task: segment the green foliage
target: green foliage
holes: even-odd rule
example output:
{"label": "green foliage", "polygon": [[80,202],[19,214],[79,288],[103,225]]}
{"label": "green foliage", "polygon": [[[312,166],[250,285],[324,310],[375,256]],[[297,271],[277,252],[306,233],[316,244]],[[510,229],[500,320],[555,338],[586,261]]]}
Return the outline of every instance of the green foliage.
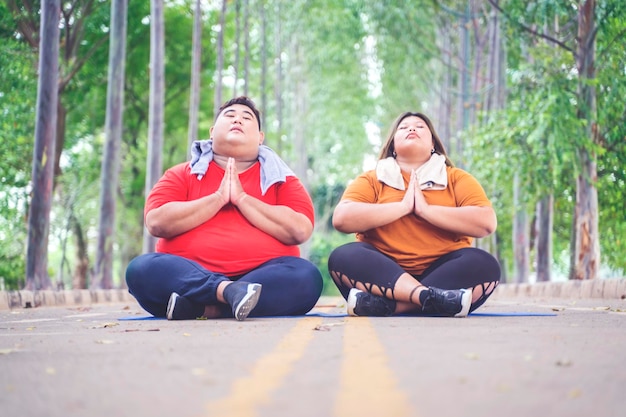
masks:
{"label": "green foliage", "polygon": [[[557,76],[551,83],[549,77],[544,77],[541,84],[532,68],[523,72],[513,74],[511,96],[505,110],[487,115],[489,119],[481,126],[476,128],[472,136],[466,138],[466,153],[469,163],[469,169],[484,186],[493,203],[499,218],[498,231],[501,244],[501,251],[506,259],[512,259],[512,241],[507,237],[513,235],[512,221],[516,210],[523,209],[532,219],[536,203],[545,195],[554,194],[554,254],[569,250],[574,195],[576,191],[575,175],[577,171],[576,142],[583,140],[581,125],[577,118],[572,94],[560,84],[564,81]],[[513,184],[516,173],[519,180],[521,201],[514,205],[513,196]]]}
{"label": "green foliage", "polygon": [[[469,147],[471,171],[486,185],[488,195],[492,195],[499,217],[498,233],[506,259],[512,257],[511,237],[514,209],[512,195],[513,174],[520,174],[524,209],[531,217],[536,203],[544,194],[554,194],[554,264],[558,269],[565,270],[569,252],[576,192],[576,177],[580,174],[578,149],[585,148],[598,155],[598,203],[600,211],[600,238],[603,265],[624,271],[624,237],[622,233],[626,216],[623,192],[624,181],[625,117],[623,102],[626,85],[623,66],[625,50],[622,42],[616,42],[625,32],[626,17],[625,8],[610,1],[599,5],[596,67],[598,76],[593,82],[597,92],[597,124],[600,134],[597,142],[584,133],[585,121],[578,118],[576,63],[574,62],[576,13],[572,2],[548,2],[534,3],[511,1],[505,6],[507,38],[512,41],[507,43],[508,75],[508,95],[506,108],[500,112],[484,115],[483,124],[464,138]],[[523,27],[550,27],[557,21],[561,32],[553,36],[562,41],[560,46],[531,35]]]}
{"label": "green foliage", "polygon": [[0,291],[2,282],[7,290],[18,290],[24,283],[25,272],[26,234],[26,224],[25,222],[27,210],[26,204],[28,196],[19,189],[11,190],[4,186],[0,191],[0,233]]}
{"label": "green foliage", "polygon": [[8,26],[12,23],[3,3],[0,7],[0,34],[5,35],[0,43],[0,121],[0,152],[2,159],[0,166],[0,277],[3,281],[5,288],[14,290],[23,285],[25,276],[26,224],[29,197],[28,186],[30,177],[34,135],[35,109],[37,93],[36,72],[36,62],[27,47],[13,38],[6,38],[11,32]]}
{"label": "green foliage", "polygon": [[[293,148],[298,129],[306,135],[307,180],[316,207],[316,230],[311,241],[311,258],[324,274],[326,293],[336,291],[325,264],[332,249],[355,238],[332,230],[331,214],[347,182],[363,171],[364,161],[374,156],[393,119],[402,111],[418,110],[434,116],[443,91],[439,91],[445,73],[444,54],[459,58],[458,41],[444,52],[441,37],[460,30],[452,11],[464,11],[468,1],[424,1],[324,0],[290,2],[271,0],[263,2],[267,23],[263,40],[258,2],[250,2],[249,94],[260,106],[262,97],[267,98],[265,131],[268,144],[278,149],[287,161],[297,160],[299,150]],[[500,112],[481,115],[478,125],[456,135],[464,146],[464,166],[480,180],[495,205],[499,220],[498,235],[502,256],[512,259],[512,220],[515,209],[511,187],[516,172],[523,188],[521,206],[531,215],[539,198],[551,192],[554,196],[554,261],[557,268],[566,269],[576,194],[575,181],[579,171],[577,149],[584,146],[598,154],[598,193],[602,263],[617,271],[626,269],[626,242],[624,192],[626,188],[626,116],[622,99],[626,96],[626,42],[626,3],[615,0],[599,1],[595,86],[597,93],[597,139],[584,136],[584,123],[577,118],[576,35],[576,1],[531,1],[511,0],[498,2],[506,11],[501,20],[506,48],[507,104]],[[105,120],[110,2],[99,1],[86,21],[77,56],[83,59],[94,46],[99,45],[63,91],[63,103],[68,112],[62,175],[52,211],[50,268],[62,276],[71,270],[73,239],[66,223],[69,212],[75,215],[84,228],[90,254],[95,252],[93,236],[97,229],[101,144]],[[18,30],[5,2],[0,2],[0,155],[0,274],[9,286],[18,286],[23,274],[37,86],[37,56],[16,34]],[[122,277],[124,262],[141,251],[150,74],[150,2],[135,1],[128,4],[127,52],[122,157],[117,211],[116,261]],[[166,93],[163,168],[186,160],[193,13],[191,1],[165,2]],[[219,9],[206,9],[203,20],[199,138],[207,138],[212,124]],[[225,75],[233,76],[236,49],[234,4],[229,1],[225,28]],[[523,27],[558,29],[559,45],[536,38]],[[266,54],[267,86],[261,91],[262,52]],[[66,75],[74,62],[61,59],[61,72]],[[239,61],[237,86],[243,86],[243,59]],[[279,125],[277,92],[281,92],[282,118]],[[486,16],[479,13],[476,23],[484,29]],[[224,86],[224,99],[233,91],[232,82]],[[65,253],[60,253],[58,242],[67,242]],[[453,84],[458,83],[458,72],[452,72]],[[283,77],[278,78],[279,56]],[[241,36],[240,58],[245,55]],[[448,120],[434,120],[437,127]]]}
{"label": "green foliage", "polygon": [[382,135],[386,135],[393,120],[402,112],[410,110],[431,113],[436,102],[438,78],[442,68],[438,60],[439,53],[436,40],[437,30],[436,8],[432,7],[432,2],[424,1],[408,6],[403,2],[390,1],[386,2],[374,1],[366,1],[368,18],[367,25],[374,35],[376,54],[381,71],[381,93],[378,102],[376,121],[382,129]]}
{"label": "green foliage", "polygon": [[601,239],[602,263],[622,271],[626,271],[626,259],[623,255],[626,251],[626,207],[624,193],[626,189],[626,112],[624,108],[624,97],[626,97],[626,70],[623,65],[626,60],[626,47],[623,39],[626,32],[626,6],[623,1],[601,10],[606,17],[599,24],[599,35],[598,55],[601,59],[598,63],[597,81],[599,146],[598,157],[598,199]]}
{"label": "green foliage", "polygon": [[330,275],[328,269],[328,258],[332,250],[344,244],[355,240],[354,235],[347,235],[335,231],[330,233],[322,234],[314,234],[311,240],[309,259],[320,269],[324,282],[323,295],[338,295],[339,292]]}
{"label": "green foliage", "polygon": [[2,164],[0,164],[0,185],[10,187],[24,187],[29,180],[33,149],[35,113],[37,91],[36,64],[26,46],[12,39],[0,43],[0,107],[0,112],[3,116],[0,120],[0,146],[2,157]]}

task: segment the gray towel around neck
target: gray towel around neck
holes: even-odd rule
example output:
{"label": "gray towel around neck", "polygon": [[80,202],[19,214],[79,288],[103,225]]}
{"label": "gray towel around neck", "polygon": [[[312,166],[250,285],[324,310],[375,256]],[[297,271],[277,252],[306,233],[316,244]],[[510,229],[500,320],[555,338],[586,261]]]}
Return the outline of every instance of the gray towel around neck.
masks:
{"label": "gray towel around neck", "polygon": [[[260,186],[263,196],[271,186],[278,182],[285,182],[287,176],[295,176],[294,172],[287,165],[272,149],[264,145],[260,145],[258,159],[261,165],[260,174]],[[190,165],[192,174],[196,175],[200,181],[208,169],[209,164],[213,159],[212,142],[214,141],[210,140],[197,140],[192,143]]]}

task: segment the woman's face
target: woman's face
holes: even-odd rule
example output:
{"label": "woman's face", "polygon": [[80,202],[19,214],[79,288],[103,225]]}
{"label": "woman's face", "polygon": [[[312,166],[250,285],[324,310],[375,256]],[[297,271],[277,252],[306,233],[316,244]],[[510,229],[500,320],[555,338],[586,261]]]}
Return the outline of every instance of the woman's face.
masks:
{"label": "woman's face", "polygon": [[394,147],[398,159],[402,160],[405,159],[425,161],[430,158],[433,147],[433,141],[432,134],[428,126],[424,120],[416,116],[408,116],[400,122],[394,136]]}

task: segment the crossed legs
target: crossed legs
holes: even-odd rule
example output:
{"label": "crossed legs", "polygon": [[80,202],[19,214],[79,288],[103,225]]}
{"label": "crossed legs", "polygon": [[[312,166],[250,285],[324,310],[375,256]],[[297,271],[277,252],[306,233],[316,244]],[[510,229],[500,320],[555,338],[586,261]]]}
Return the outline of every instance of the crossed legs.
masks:
{"label": "crossed legs", "polygon": [[224,302],[223,289],[233,281],[237,281],[261,284],[263,288],[258,303],[249,316],[292,315],[305,314],[314,306],[321,294],[323,284],[321,274],[315,265],[305,259],[287,256],[274,259],[239,277],[230,277],[210,271],[193,261],[175,255],[160,253],[149,253],[137,257],[130,262],[127,268],[126,277],[129,291],[146,311],[158,317],[165,317],[169,298],[174,292],[188,300],[200,311],[204,309],[203,316],[211,318],[220,317],[232,317],[231,308]]}
{"label": "crossed legs", "polygon": [[347,299],[350,289],[354,288],[395,301],[395,314],[408,313],[419,313],[421,306],[420,294],[431,286],[444,290],[467,289],[472,290],[472,300],[470,311],[474,311],[484,303],[498,284],[500,276],[500,268],[498,263],[488,252],[475,248],[465,248],[452,252],[441,257],[419,276],[413,276],[402,269],[394,260],[383,254],[368,243],[354,242],[342,246],[334,250],[329,257],[329,272],[343,297]]}

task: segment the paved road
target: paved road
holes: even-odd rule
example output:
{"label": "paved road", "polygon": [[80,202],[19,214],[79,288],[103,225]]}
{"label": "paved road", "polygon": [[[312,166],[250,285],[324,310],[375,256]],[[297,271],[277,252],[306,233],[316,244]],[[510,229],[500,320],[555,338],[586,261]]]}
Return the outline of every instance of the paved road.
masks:
{"label": "paved road", "polygon": [[463,319],[435,318],[354,318],[341,315],[345,310],[341,299],[323,298],[314,311],[319,315],[293,318],[260,318],[239,322],[232,320],[202,320],[175,322],[143,319],[147,314],[134,303],[124,303],[0,310],[0,414],[5,417],[119,417],[197,416],[262,417],[393,417],[398,416],[479,417],[575,416],[616,417],[626,415],[626,300],[505,299],[490,300],[477,314]]}

